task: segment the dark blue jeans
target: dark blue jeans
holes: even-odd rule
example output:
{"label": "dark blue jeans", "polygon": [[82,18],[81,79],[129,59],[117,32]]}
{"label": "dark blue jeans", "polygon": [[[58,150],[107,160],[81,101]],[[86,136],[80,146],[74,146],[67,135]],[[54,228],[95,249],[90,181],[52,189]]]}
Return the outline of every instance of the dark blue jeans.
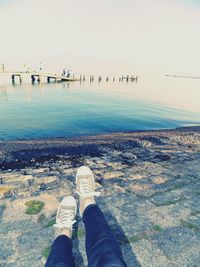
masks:
{"label": "dark blue jeans", "polygon": [[[126,267],[120,248],[115,238],[112,233],[110,228],[102,212],[98,206],[94,204],[95,205],[89,205],[85,210],[83,214],[83,221],[85,225],[86,233],[86,249],[88,260],[88,267]],[[71,239],[66,236],[62,235],[56,238],[52,246],[51,251],[46,263],[45,267],[75,267],[75,265],[72,253],[72,243]]]}

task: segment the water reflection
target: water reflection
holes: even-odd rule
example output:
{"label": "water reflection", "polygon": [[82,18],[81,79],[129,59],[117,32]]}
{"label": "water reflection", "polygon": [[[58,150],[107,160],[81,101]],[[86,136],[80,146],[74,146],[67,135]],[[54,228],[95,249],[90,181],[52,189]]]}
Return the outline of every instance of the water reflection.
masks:
{"label": "water reflection", "polygon": [[7,102],[8,102],[7,90],[6,86],[0,85],[0,103]]}

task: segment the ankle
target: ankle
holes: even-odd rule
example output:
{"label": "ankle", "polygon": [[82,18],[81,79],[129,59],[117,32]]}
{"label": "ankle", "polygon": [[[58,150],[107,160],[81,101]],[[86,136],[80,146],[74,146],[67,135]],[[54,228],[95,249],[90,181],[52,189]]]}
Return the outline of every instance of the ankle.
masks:
{"label": "ankle", "polygon": [[64,235],[71,239],[72,237],[72,230],[68,228],[64,228],[62,229],[56,229],[55,232],[55,238],[56,238],[61,235]]}
{"label": "ankle", "polygon": [[89,205],[96,204],[96,202],[94,198],[95,197],[91,197],[87,198],[84,198],[80,200],[80,212],[82,216],[84,212],[84,211]]}

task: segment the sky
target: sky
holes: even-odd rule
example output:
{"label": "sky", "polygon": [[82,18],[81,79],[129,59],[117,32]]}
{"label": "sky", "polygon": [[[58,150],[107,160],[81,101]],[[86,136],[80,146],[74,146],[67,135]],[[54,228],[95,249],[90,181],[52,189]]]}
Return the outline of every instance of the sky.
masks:
{"label": "sky", "polygon": [[23,69],[24,65],[38,70],[41,63],[45,71],[60,71],[64,68],[71,69],[77,74],[104,74],[109,75],[150,73],[200,76],[200,0],[194,0],[83,0],[58,0],[54,1],[44,0],[0,0],[0,63],[4,63],[7,70]]}

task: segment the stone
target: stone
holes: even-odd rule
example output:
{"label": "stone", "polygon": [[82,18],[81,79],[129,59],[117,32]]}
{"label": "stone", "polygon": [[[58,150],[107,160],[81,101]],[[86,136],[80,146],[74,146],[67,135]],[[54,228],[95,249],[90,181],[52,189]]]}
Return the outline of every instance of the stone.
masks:
{"label": "stone", "polygon": [[137,156],[129,152],[124,153],[122,155],[123,157],[128,159],[132,159],[136,160],[137,158]]}
{"label": "stone", "polygon": [[62,169],[62,173],[66,175],[71,175],[69,176],[74,175],[75,175],[75,170],[71,168],[67,168],[69,169]]}
{"label": "stone", "polygon": [[186,198],[186,197],[181,189],[177,189],[179,190],[175,190],[158,194],[152,197],[151,200],[155,205],[160,206],[165,206],[177,204],[179,201],[187,199]]}
{"label": "stone", "polygon": [[185,208],[175,205],[171,205],[167,206],[163,206],[157,207],[153,206],[152,208],[145,211],[145,214],[146,216],[152,223],[160,225],[163,228],[168,228],[173,227],[180,226],[180,223],[181,219],[186,220],[190,214],[190,210],[189,208]]}
{"label": "stone", "polygon": [[15,256],[17,252],[15,250],[15,240],[10,237],[10,235],[2,235],[1,233],[0,238],[0,264],[5,264],[9,262],[14,262]]}
{"label": "stone", "polygon": [[[153,240],[154,240],[155,244],[160,248],[167,257],[176,260],[176,258],[180,256],[181,254],[185,254],[186,257],[190,257],[190,248],[194,248],[192,249],[198,248],[198,253],[199,254],[195,255],[199,257],[200,247],[199,249],[200,233],[197,233],[191,229],[184,228],[178,227],[173,227],[175,228],[171,228],[164,230],[166,231],[161,232],[155,236]],[[192,258],[191,261],[192,263]]]}
{"label": "stone", "polygon": [[[3,223],[7,223],[10,222],[14,223],[17,221],[25,220],[29,220],[30,219],[30,215],[29,215],[25,213],[26,209],[25,202],[29,201],[27,200],[32,200],[34,199],[39,200],[44,202],[45,204],[44,208],[42,209],[42,213],[44,213],[46,217],[47,216],[54,212],[57,209],[58,205],[58,200],[53,196],[49,194],[44,193],[37,197],[28,198],[24,199],[18,199],[11,202],[7,205],[5,210],[3,214],[2,221]],[[41,215],[39,214],[31,217],[31,219],[33,219],[33,221],[37,221],[37,216]]]}
{"label": "stone", "polygon": [[133,247],[133,251],[135,251],[137,256],[137,258],[140,263],[142,267],[168,267],[172,266],[169,260],[165,254],[160,250],[160,248],[150,241],[145,239],[142,240],[132,245]]}
{"label": "stone", "polygon": [[120,177],[124,175],[122,172],[118,171],[114,172],[115,171],[111,172],[108,172],[104,174],[103,173],[103,178],[106,179],[111,179]]}
{"label": "stone", "polygon": [[168,179],[165,177],[160,176],[156,177],[152,177],[152,182],[155,184],[160,184],[165,183]]}
{"label": "stone", "polygon": [[55,176],[49,176],[47,177],[38,178],[36,181],[36,184],[40,185],[41,184],[46,184],[47,185],[55,183],[54,184],[57,182],[57,177]]}
{"label": "stone", "polygon": [[37,168],[39,169],[35,169],[31,170],[31,173],[34,174],[41,174],[49,171],[49,169],[47,168]]}
{"label": "stone", "polygon": [[138,173],[139,174],[135,173],[137,174],[127,174],[128,178],[129,179],[134,180],[138,180],[146,178],[145,177],[145,176]]}

